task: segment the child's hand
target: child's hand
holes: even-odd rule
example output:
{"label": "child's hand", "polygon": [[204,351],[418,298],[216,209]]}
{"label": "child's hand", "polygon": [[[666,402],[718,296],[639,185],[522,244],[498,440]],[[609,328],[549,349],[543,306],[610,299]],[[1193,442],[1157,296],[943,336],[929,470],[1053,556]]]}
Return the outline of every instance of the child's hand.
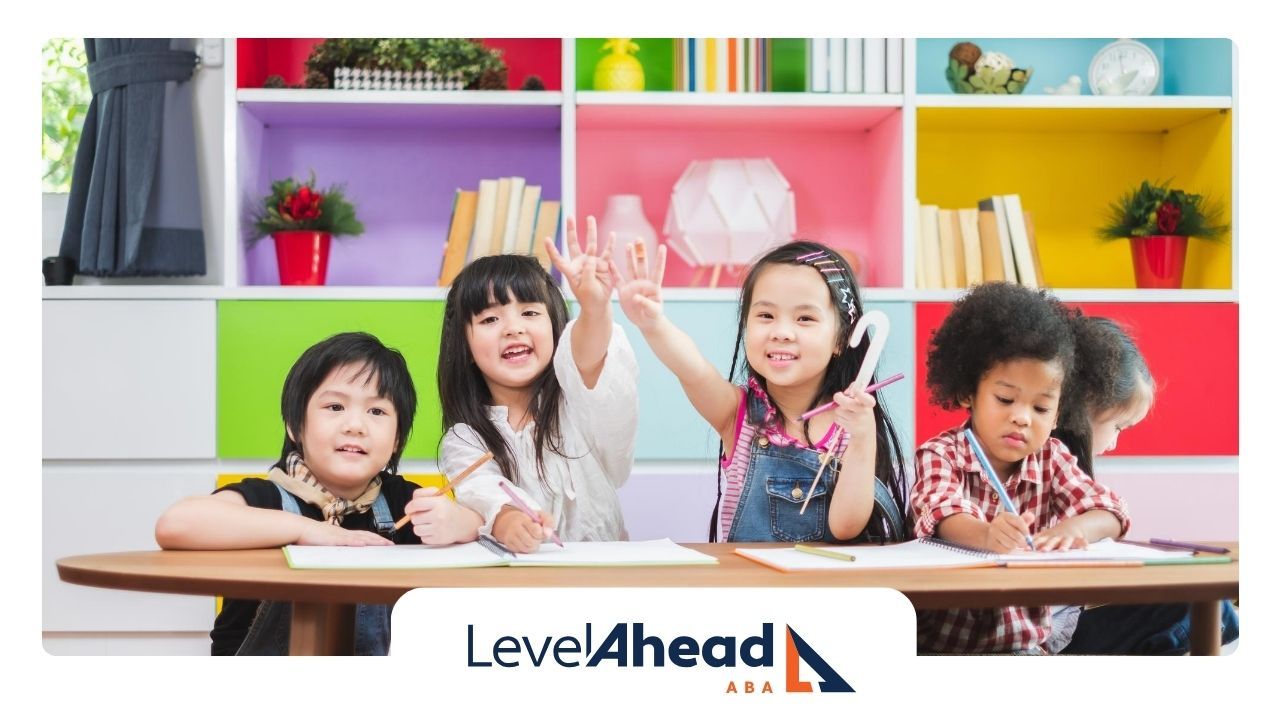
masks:
{"label": "child's hand", "polygon": [[989,524],[985,544],[986,548],[998,553],[1005,553],[1026,549],[1026,538],[1029,533],[1029,526],[1034,520],[1034,515],[1029,510],[1020,517],[1008,512],[999,512],[993,521]]}
{"label": "child's hand", "polygon": [[569,255],[568,261],[558,251],[552,238],[545,238],[544,242],[552,263],[568,280],[571,291],[582,307],[606,308],[619,276],[611,258],[614,239],[611,235],[602,248],[598,248],[596,222],[594,216],[587,216],[586,250],[580,249],[574,220],[570,217],[566,223],[566,243]]}
{"label": "child's hand", "polygon": [[349,530],[326,522],[313,520],[308,522],[295,544],[300,545],[335,546],[375,546],[394,545],[393,541],[389,539],[368,531]]}
{"label": "child's hand", "polygon": [[627,318],[638,328],[643,331],[652,328],[663,314],[661,287],[665,269],[666,245],[658,246],[656,265],[651,279],[648,260],[644,255],[645,244],[637,241],[628,245],[629,269],[629,280],[619,286],[619,296],[622,309]]}
{"label": "child's hand", "polygon": [[468,520],[474,520],[473,516],[456,503],[446,496],[438,494],[438,488],[419,488],[413,492],[413,498],[405,507],[405,513],[412,516],[413,530],[424,545],[447,545],[467,539],[474,539],[474,527],[466,527]]}
{"label": "child's hand", "polygon": [[512,551],[520,553],[530,553],[536,551],[544,538],[550,537],[553,531],[552,519],[546,512],[539,512],[540,524],[536,523],[523,512],[511,506],[504,506],[495,520],[493,526],[493,537]]}
{"label": "child's hand", "polygon": [[1058,524],[1037,534],[1033,538],[1033,542],[1037,550],[1044,551],[1079,549],[1086,549],[1089,544],[1084,529],[1073,523],[1067,522]]}
{"label": "child's hand", "polygon": [[874,397],[851,384],[846,390],[834,393],[834,400],[837,405],[835,412],[835,422],[850,434],[851,439],[875,441],[876,433],[874,411],[876,404]]}

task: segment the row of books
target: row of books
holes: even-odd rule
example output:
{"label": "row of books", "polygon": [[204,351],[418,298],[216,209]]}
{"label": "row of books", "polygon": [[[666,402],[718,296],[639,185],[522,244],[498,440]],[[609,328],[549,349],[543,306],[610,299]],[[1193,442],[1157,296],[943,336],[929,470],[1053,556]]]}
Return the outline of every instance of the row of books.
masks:
{"label": "row of books", "polygon": [[763,38],[676,38],[674,45],[674,90],[685,92],[772,92],[772,73],[773,57],[771,40]]}
{"label": "row of books", "polygon": [[542,241],[546,237],[557,238],[561,214],[561,201],[541,199],[541,186],[528,184],[522,176],[480,180],[477,190],[457,189],[447,236],[439,281],[440,286],[448,286],[467,263],[480,257],[499,254],[523,254],[536,256],[544,267],[550,270],[550,261]]}
{"label": "row of books", "polygon": [[993,281],[1015,282],[1031,288],[1046,287],[1031,214],[1023,209],[1019,194],[997,195],[981,200],[976,208],[942,209],[935,205],[920,205],[917,239],[916,286],[922,289],[964,288],[979,283]]}
{"label": "row of books", "polygon": [[812,38],[808,44],[809,92],[830,93],[855,93],[878,94],[903,92],[904,41],[900,38]]}

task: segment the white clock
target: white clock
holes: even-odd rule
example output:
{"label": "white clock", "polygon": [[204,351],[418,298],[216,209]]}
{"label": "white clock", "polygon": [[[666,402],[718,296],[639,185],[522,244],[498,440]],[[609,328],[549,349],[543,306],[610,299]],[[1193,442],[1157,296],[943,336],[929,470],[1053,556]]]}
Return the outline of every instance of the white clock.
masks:
{"label": "white clock", "polygon": [[1154,52],[1143,43],[1129,39],[1120,39],[1101,48],[1093,58],[1088,71],[1089,86],[1094,95],[1124,96],[1152,95],[1160,84],[1160,63]]}

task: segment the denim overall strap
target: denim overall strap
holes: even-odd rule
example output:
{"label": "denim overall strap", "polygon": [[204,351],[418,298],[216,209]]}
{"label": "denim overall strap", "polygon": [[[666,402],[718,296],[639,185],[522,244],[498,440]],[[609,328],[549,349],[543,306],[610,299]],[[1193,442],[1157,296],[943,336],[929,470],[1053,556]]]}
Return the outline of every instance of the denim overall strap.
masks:
{"label": "denim overall strap", "polygon": [[876,477],[873,482],[874,488],[874,500],[880,511],[881,516],[887,520],[892,536],[889,540],[899,542],[907,540],[905,524],[905,519],[898,504],[895,502],[891,492],[887,486],[880,478]]}
{"label": "denim overall strap", "polygon": [[[279,601],[261,601],[246,637],[237,651],[236,655],[288,655],[292,614],[292,603]],[[386,655],[389,648],[390,624],[390,606],[356,604],[354,651],[356,655]],[[375,523],[379,532],[392,528],[391,514],[384,495],[380,494],[373,505]],[[280,494],[283,511],[301,515],[301,511],[295,498],[277,484],[276,488]]]}

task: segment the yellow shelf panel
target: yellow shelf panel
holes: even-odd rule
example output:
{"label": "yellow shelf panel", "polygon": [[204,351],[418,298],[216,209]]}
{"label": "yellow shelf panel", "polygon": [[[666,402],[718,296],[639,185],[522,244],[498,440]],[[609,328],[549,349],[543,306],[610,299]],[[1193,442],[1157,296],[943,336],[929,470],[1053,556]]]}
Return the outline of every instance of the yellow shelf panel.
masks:
{"label": "yellow shelf panel", "polygon": [[[1218,110],[1102,110],[921,108],[918,135],[917,183],[919,202],[949,208],[974,207],[978,200],[996,194],[1019,193],[1024,209],[1031,211],[1047,282],[1054,287],[1083,288],[1133,288],[1132,266],[1127,243],[1099,241],[1095,233],[1111,203],[1144,179],[1170,179],[1176,187],[1222,199],[1229,219],[1231,190],[1231,116]],[[1192,240],[1183,286],[1204,289],[1231,289],[1231,239],[1216,243]],[[1035,115],[1035,122],[1011,123],[1009,114]],[[1168,123],[1134,117],[1143,113],[1162,116]]]}

